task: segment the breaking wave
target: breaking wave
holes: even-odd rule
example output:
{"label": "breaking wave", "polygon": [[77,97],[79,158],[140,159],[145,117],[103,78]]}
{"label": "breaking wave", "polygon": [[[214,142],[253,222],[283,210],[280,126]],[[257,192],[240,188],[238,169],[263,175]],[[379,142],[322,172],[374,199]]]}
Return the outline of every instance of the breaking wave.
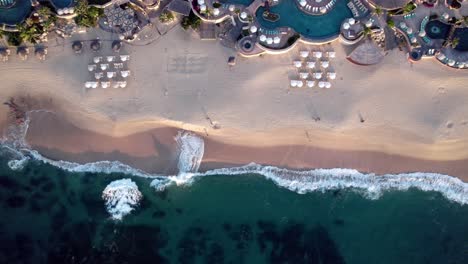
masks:
{"label": "breaking wave", "polygon": [[102,194],[102,198],[105,202],[106,209],[111,216],[112,219],[117,220],[122,220],[123,217],[129,214],[137,207],[139,203],[142,198],[142,195],[137,186],[131,179],[119,179],[121,180],[116,180],[107,185]]}
{"label": "breaking wave", "polygon": [[202,139],[189,132],[180,132],[175,139],[178,145],[179,157],[178,165],[179,175],[167,176],[150,174],[117,161],[101,161],[83,164],[65,161],[57,161],[49,159],[29,147],[24,139],[27,129],[28,121],[23,125],[10,130],[0,142],[3,149],[7,150],[16,157],[9,162],[10,169],[21,169],[30,158],[44,162],[70,172],[121,173],[141,177],[152,178],[151,186],[160,191],[173,184],[180,185],[190,185],[196,179],[200,177],[222,175],[260,174],[280,186],[301,194],[309,192],[345,189],[350,189],[360,193],[371,199],[378,199],[384,192],[395,190],[405,191],[411,188],[415,188],[424,191],[433,191],[438,192],[448,199],[461,204],[468,204],[468,184],[455,177],[434,173],[425,173],[419,172],[411,173],[376,175],[371,173],[367,174],[351,169],[318,169],[302,171],[284,169],[271,166],[264,166],[252,163],[241,167],[217,169],[201,173],[197,172],[203,156],[204,148],[204,143]]}

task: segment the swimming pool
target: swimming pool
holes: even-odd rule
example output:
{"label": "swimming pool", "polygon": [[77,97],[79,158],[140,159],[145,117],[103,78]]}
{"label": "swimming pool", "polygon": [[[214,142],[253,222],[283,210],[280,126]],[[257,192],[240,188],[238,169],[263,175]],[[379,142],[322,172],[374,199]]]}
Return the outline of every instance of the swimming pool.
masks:
{"label": "swimming pool", "polygon": [[16,0],[16,4],[9,8],[0,8],[0,24],[15,25],[22,22],[31,12],[32,9],[30,0]]}
{"label": "swimming pool", "polygon": [[220,3],[229,4],[238,4],[246,6],[248,6],[255,0],[220,0]]}
{"label": "swimming pool", "polygon": [[69,7],[73,1],[74,0],[50,0],[55,7],[58,8],[62,8]]}
{"label": "swimming pool", "polygon": [[[428,22],[425,28],[426,33],[430,38],[435,39],[447,39],[450,31],[451,26],[438,20],[433,20]],[[468,28],[456,28],[453,34],[453,38],[459,38],[459,44],[455,48],[456,50],[463,51],[468,51]]]}
{"label": "swimming pool", "polygon": [[343,1],[337,1],[334,8],[324,15],[314,16],[316,15],[309,15],[301,11],[295,2],[297,0],[282,0],[279,4],[270,8],[270,12],[275,13],[280,15],[280,19],[275,22],[271,22],[264,19],[262,15],[266,8],[260,7],[256,13],[256,17],[259,23],[264,27],[268,29],[274,29],[280,27],[288,27],[292,28],[303,36],[309,39],[314,40],[326,39],[338,35],[340,31],[341,23],[347,18],[352,17],[352,14],[346,4],[350,1],[341,0]]}

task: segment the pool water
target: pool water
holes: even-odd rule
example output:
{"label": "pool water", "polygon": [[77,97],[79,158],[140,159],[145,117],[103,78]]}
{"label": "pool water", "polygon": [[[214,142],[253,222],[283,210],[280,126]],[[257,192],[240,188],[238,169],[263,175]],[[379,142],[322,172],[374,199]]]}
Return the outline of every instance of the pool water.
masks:
{"label": "pool water", "polygon": [[318,16],[313,15],[309,15],[300,10],[294,0],[282,0],[279,4],[270,8],[270,11],[280,15],[280,19],[275,22],[271,22],[264,19],[262,15],[265,10],[264,6],[259,8],[256,13],[256,18],[262,26],[268,29],[273,29],[286,26],[292,28],[303,36],[309,39],[316,40],[329,38],[339,34],[341,23],[347,18],[352,17],[352,13],[347,6],[348,1],[342,0],[337,2],[334,8],[326,14]]}
{"label": "pool water", "polygon": [[[428,22],[425,29],[428,36],[433,39],[445,39],[449,37],[448,35],[450,31],[450,26],[440,21],[436,20],[433,20]],[[459,38],[459,44],[455,48],[456,50],[463,51],[468,51],[468,28],[456,28],[453,34],[453,38]]]}
{"label": "pool water", "polygon": [[30,0],[17,0],[15,5],[10,8],[0,8],[0,24],[15,25],[22,22],[30,13],[32,9]]}
{"label": "pool water", "polygon": [[73,1],[74,0],[51,0],[52,4],[57,8],[62,8],[69,7]]}

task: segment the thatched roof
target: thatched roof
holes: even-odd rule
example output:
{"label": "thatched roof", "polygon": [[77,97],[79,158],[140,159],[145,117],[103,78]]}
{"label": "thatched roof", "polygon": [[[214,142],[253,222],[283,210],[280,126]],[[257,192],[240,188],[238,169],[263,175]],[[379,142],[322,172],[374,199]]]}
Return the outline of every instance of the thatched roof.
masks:
{"label": "thatched roof", "polygon": [[371,0],[369,1],[373,3],[376,5],[381,7],[385,9],[395,9],[400,8],[404,6],[412,0]]}
{"label": "thatched roof", "polygon": [[38,48],[35,50],[35,54],[38,59],[44,60],[47,53],[47,49],[43,48]]}
{"label": "thatched roof", "polygon": [[98,40],[93,40],[90,45],[90,47],[93,51],[97,51],[100,50],[101,46],[100,41]]}
{"label": "thatched roof", "polygon": [[25,47],[18,47],[17,52],[17,53],[22,60],[28,59],[27,58],[28,53],[29,55],[29,49]]}
{"label": "thatched roof", "polygon": [[369,40],[366,40],[360,44],[349,54],[347,58],[352,62],[361,65],[371,65],[379,63],[383,60],[384,56],[382,49],[373,41]]}
{"label": "thatched roof", "polygon": [[5,57],[9,56],[10,53],[8,49],[4,48],[0,49],[0,57]]}
{"label": "thatched roof", "polygon": [[74,43],[73,41],[72,48],[76,53],[77,53],[81,52],[83,45],[81,41],[75,41]]}
{"label": "thatched roof", "polygon": [[116,52],[119,52],[122,46],[121,42],[116,40],[117,41],[113,41],[112,46],[112,50]]}

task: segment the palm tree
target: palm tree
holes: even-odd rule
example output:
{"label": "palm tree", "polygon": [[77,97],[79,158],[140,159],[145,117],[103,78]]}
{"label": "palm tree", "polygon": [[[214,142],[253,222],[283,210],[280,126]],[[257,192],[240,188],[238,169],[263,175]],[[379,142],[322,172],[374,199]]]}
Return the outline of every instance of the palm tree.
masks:
{"label": "palm tree", "polygon": [[40,16],[45,20],[47,20],[49,17],[51,13],[50,9],[49,8],[45,6],[41,6],[38,10],[37,12],[39,15]]}
{"label": "palm tree", "polygon": [[372,34],[372,30],[368,27],[364,27],[364,28],[363,32],[364,36],[370,36]]}
{"label": "palm tree", "polygon": [[458,46],[459,42],[459,38],[453,38],[450,43],[450,45],[452,48],[456,48],[454,47]]}
{"label": "palm tree", "polygon": [[379,7],[377,5],[373,12],[375,15],[379,16],[383,14],[383,10]]}

